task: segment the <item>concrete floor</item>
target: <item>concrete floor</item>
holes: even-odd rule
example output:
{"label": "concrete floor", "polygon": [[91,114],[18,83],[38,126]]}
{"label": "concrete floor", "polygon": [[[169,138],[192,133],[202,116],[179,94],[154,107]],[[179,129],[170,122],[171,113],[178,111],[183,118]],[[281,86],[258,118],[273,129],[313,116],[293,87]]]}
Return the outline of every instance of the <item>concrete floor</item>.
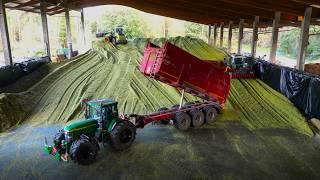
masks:
{"label": "concrete floor", "polygon": [[198,129],[192,129],[186,132],[180,132],[170,126],[152,125],[138,130],[137,139],[131,148],[123,152],[114,152],[109,145],[100,150],[97,162],[89,166],[81,166],[72,162],[66,163],[57,161],[41,152],[45,135],[51,141],[54,135],[63,125],[47,125],[33,126],[29,124],[25,124],[10,132],[0,135],[0,179],[72,179],[76,178],[83,179],[95,178],[100,179],[211,179],[215,178],[220,179],[319,179],[320,161],[319,152],[309,137],[284,129],[267,129],[255,131],[251,131],[236,121],[218,122],[212,126],[206,125]]}

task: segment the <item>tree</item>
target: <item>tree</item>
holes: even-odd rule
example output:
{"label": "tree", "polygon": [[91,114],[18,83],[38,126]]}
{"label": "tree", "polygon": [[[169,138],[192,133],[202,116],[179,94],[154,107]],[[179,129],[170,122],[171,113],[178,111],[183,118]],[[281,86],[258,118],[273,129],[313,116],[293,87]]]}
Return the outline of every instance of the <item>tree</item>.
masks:
{"label": "tree", "polygon": [[126,36],[129,38],[143,37],[147,37],[148,28],[146,23],[145,23],[137,12],[137,11],[129,9],[125,9],[127,10],[119,10],[105,13],[102,17],[102,23],[101,21],[102,27],[98,29],[110,32],[112,29],[118,26],[122,26],[124,28]]}
{"label": "tree", "polygon": [[67,39],[66,34],[66,23],[65,18],[60,18],[59,27],[59,42],[62,47],[66,47],[66,39],[67,41],[66,37]]}
{"label": "tree", "polygon": [[206,25],[195,23],[190,22],[186,22],[185,25],[185,35],[188,36],[199,38],[205,40],[208,38],[208,26]]}

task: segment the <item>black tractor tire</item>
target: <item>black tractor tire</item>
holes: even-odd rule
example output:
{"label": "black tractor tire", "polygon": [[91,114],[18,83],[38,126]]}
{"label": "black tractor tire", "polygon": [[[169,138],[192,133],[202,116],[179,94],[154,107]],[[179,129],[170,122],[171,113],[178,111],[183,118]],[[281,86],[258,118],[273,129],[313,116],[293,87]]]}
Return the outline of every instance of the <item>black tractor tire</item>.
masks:
{"label": "black tractor tire", "polygon": [[70,156],[73,161],[79,164],[84,165],[88,165],[94,162],[95,161],[98,154],[99,149],[99,145],[95,144],[95,142],[89,140],[91,139],[80,137],[80,139],[74,141],[71,146],[70,151]]}
{"label": "black tractor tire", "polygon": [[[165,125],[169,124],[169,119],[168,120],[164,120],[158,121],[162,124]],[[161,107],[163,108],[159,108],[158,111],[159,112],[167,111],[169,109],[165,107]]]}
{"label": "black tractor tire", "polygon": [[115,150],[119,151],[124,150],[130,147],[134,141],[136,136],[136,128],[132,122],[124,120],[119,122],[118,122],[110,134],[110,144]]}
{"label": "black tractor tire", "polygon": [[184,131],[188,130],[191,125],[191,118],[187,113],[183,112],[179,112],[175,115],[174,124],[175,128],[180,129],[178,130]]}
{"label": "black tractor tire", "polygon": [[216,118],[218,114],[217,110],[213,107],[207,106],[208,107],[204,107],[203,109],[205,116],[205,122],[209,124],[210,124],[214,123]]}
{"label": "black tractor tire", "polygon": [[65,138],[64,130],[62,129],[60,130],[55,134],[54,139],[53,141],[55,145],[61,144],[61,141],[66,139]]}
{"label": "black tractor tire", "polygon": [[205,121],[205,116],[203,112],[199,110],[196,109],[191,111],[190,110],[191,120],[193,127],[197,128],[203,125]]}

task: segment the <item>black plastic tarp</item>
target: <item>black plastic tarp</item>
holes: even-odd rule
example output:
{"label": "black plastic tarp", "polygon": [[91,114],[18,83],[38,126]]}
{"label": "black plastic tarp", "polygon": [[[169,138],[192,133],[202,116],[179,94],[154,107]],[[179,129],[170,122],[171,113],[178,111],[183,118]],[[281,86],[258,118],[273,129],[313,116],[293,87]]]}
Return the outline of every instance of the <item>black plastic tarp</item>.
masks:
{"label": "black plastic tarp", "polygon": [[284,95],[299,109],[309,118],[316,118],[320,119],[320,77],[313,75],[291,68],[275,65],[265,61],[258,60],[255,65],[255,69],[257,77],[274,89],[280,92]]}
{"label": "black plastic tarp", "polygon": [[9,84],[14,82],[23,76],[30,73],[34,71],[42,65],[49,61],[49,58],[47,57],[42,57],[40,58],[31,58],[27,60],[20,63],[16,63],[12,66],[6,66],[0,67],[0,86],[5,86]]}

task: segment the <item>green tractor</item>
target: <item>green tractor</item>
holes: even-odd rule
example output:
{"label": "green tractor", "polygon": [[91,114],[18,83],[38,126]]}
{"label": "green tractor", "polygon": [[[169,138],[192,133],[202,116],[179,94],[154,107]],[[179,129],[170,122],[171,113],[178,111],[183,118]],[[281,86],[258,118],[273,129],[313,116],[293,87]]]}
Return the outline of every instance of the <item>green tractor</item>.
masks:
{"label": "green tractor", "polygon": [[80,120],[74,121],[68,124],[54,136],[53,146],[49,146],[46,140],[44,149],[45,153],[53,155],[55,159],[60,160],[68,161],[69,157],[76,162],[83,165],[87,165],[95,161],[96,158],[100,149],[99,142],[103,143],[109,142],[114,149],[120,151],[129,148],[135,139],[136,133],[136,126],[126,118],[119,118],[118,113],[118,103],[110,99],[99,99],[88,101],[86,100],[82,102],[85,112],[85,118]]}
{"label": "green tractor", "polygon": [[125,35],[123,27],[116,27],[110,32],[105,31],[96,33],[96,37],[99,38],[104,38],[104,42],[107,43],[111,43],[115,46],[119,44],[127,44],[127,39]]}

